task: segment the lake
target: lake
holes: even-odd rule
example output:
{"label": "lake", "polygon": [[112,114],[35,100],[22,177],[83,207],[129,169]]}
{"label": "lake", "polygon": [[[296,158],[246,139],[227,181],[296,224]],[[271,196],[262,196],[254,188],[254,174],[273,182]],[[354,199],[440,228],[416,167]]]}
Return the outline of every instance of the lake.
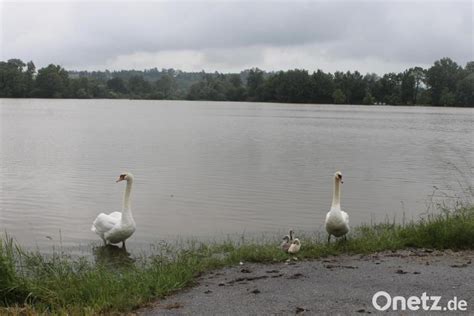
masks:
{"label": "lake", "polygon": [[472,183],[474,168],[474,110],[466,108],[409,107],[172,101],[96,100],[0,99],[0,231],[5,231],[22,245],[47,252],[59,245],[73,249],[101,241],[89,228],[99,212],[120,211],[125,183],[114,183],[121,171],[129,170],[135,175],[131,206],[138,229],[128,244],[140,248],[158,241],[192,238],[215,239],[244,235],[278,234],[292,228],[299,232],[311,233],[324,230],[324,219],[332,200],[333,173],[339,169],[343,172],[342,207],[349,213],[352,225],[390,220],[400,221],[416,219],[432,210],[433,202],[467,199],[465,191]]}

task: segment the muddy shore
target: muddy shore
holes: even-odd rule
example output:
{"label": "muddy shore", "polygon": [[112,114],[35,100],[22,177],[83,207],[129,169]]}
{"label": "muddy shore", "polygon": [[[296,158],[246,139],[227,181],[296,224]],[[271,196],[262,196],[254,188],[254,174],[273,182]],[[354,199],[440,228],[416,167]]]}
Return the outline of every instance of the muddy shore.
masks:
{"label": "muddy shore", "polygon": [[[340,256],[311,261],[292,260],[287,262],[267,265],[244,263],[240,265],[207,273],[197,279],[195,286],[158,301],[152,305],[138,311],[139,315],[317,315],[380,314],[372,305],[372,296],[379,291],[385,291],[392,296],[421,296],[425,292],[430,296],[442,296],[438,306],[446,307],[449,300],[456,297],[467,302],[467,311],[457,313],[467,315],[474,314],[474,251],[436,251],[428,249],[417,250],[389,251],[368,255]],[[395,315],[413,313],[409,311],[387,313]],[[434,312],[420,310],[416,313],[428,315]],[[378,302],[382,305],[387,301],[381,297]],[[455,312],[449,311],[450,316]]]}

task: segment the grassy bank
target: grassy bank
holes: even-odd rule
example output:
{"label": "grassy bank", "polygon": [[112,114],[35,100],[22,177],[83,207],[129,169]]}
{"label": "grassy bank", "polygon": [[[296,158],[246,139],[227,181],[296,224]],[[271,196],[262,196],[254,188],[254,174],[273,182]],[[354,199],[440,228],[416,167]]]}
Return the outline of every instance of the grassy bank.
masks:
{"label": "grassy bank", "polygon": [[[62,254],[47,256],[24,251],[8,239],[0,243],[0,307],[0,313],[35,312],[44,312],[78,314],[88,314],[126,312],[192,284],[196,276],[203,272],[217,268],[237,264],[241,261],[269,263],[287,260],[288,256],[277,248],[279,241],[276,237],[274,242],[242,241],[232,241],[209,244],[190,242],[183,247],[164,245],[159,247],[156,254],[140,260],[132,261],[126,256],[121,257],[119,252],[106,253],[101,256],[108,259],[93,263],[85,259],[78,259]],[[395,224],[381,224],[354,228],[347,241],[340,241],[327,245],[324,235],[319,238],[303,238],[301,252],[297,255],[301,259],[315,259],[326,256],[344,253],[357,254],[411,247],[445,249],[474,249],[474,205],[451,211],[445,211],[416,222],[403,225]]]}

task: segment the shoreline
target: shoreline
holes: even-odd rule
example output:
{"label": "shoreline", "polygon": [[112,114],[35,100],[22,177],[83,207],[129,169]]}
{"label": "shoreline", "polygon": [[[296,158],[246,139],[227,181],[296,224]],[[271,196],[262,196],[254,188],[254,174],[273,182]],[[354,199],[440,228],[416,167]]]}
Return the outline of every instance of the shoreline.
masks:
{"label": "shoreline", "polygon": [[193,102],[234,103],[248,103],[252,104],[257,103],[268,104],[291,105],[291,104],[310,105],[319,105],[342,106],[352,106],[375,107],[393,107],[416,108],[474,108],[474,105],[470,106],[466,106],[458,105],[448,106],[424,104],[403,105],[391,104],[353,104],[345,103],[341,104],[335,103],[321,103],[299,102],[284,102],[262,101],[251,101],[247,100],[243,101],[223,100],[201,100],[179,99],[158,99],[136,98],[55,98],[23,97],[19,97],[15,98],[11,97],[0,97],[0,100],[21,100],[25,99],[32,100],[85,100],[83,101],[92,100],[109,100],[132,101],[153,101],[176,102]]}
{"label": "shoreline", "polygon": [[[131,313],[142,307],[174,294],[185,293],[201,276],[219,273],[219,269],[243,269],[239,263],[264,270],[270,264],[284,266],[287,260],[294,257],[283,252],[278,246],[281,241],[278,237],[273,241],[244,240],[213,243],[202,243],[192,240],[181,248],[168,244],[161,245],[143,262],[124,257],[125,251],[113,251],[105,255],[103,261],[90,262],[84,258],[75,259],[63,252],[50,256],[24,251],[10,239],[0,241],[0,314],[6,313],[14,315],[23,313],[78,314]],[[336,260],[334,271],[357,271],[356,275],[365,268],[344,268],[355,264],[336,263],[345,258],[369,258],[372,253],[404,251],[408,249],[428,249],[427,253],[438,251],[462,251],[473,254],[474,248],[474,206],[469,205],[452,211],[444,210],[436,215],[431,215],[419,221],[402,224],[386,223],[354,227],[348,238],[327,244],[325,238],[307,238],[299,236],[302,241],[301,251],[296,255],[296,264],[290,267],[308,264],[321,264],[330,257]],[[456,264],[473,267],[465,261]],[[108,251],[107,247],[101,247],[99,251]],[[436,280],[439,275],[433,275],[430,279]],[[447,271],[440,269],[442,276]],[[345,290],[342,282],[339,289]],[[319,268],[314,271],[326,271]],[[472,277],[472,273],[464,278]],[[272,278],[262,277],[267,280]]]}

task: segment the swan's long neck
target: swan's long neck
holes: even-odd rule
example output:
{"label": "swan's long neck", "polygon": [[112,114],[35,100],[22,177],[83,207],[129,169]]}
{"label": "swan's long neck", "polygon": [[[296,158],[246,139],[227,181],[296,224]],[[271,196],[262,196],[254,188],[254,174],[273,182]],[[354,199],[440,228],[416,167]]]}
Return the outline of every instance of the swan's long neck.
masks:
{"label": "swan's long neck", "polygon": [[133,181],[133,178],[129,178],[127,181],[126,189],[125,190],[123,199],[122,218],[122,222],[129,223],[129,222],[133,222],[133,218],[131,212],[131,205],[130,198]]}
{"label": "swan's long neck", "polygon": [[336,177],[334,180],[334,184],[333,199],[331,208],[340,208],[340,182]]}

